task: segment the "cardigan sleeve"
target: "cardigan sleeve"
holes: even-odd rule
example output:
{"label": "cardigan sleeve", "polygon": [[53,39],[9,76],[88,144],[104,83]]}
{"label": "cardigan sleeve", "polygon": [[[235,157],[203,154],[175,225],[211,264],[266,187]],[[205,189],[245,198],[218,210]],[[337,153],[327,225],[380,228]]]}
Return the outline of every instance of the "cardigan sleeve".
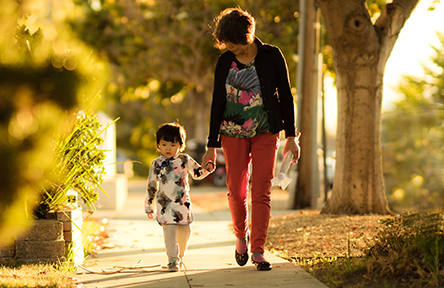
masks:
{"label": "cardigan sleeve", "polygon": [[220,148],[221,146],[220,127],[223,115],[226,105],[226,88],[225,86],[226,78],[228,74],[233,56],[235,55],[228,51],[220,56],[217,62],[214,75],[214,82],[212,100],[211,108],[210,125],[207,147],[211,147]]}
{"label": "cardigan sleeve", "polygon": [[286,137],[295,136],[297,129],[295,123],[294,100],[291,91],[289,80],[288,68],[284,57],[280,49],[276,47],[274,55],[274,60],[277,66],[276,72],[277,86],[279,98],[279,104],[280,110],[284,124],[284,129]]}

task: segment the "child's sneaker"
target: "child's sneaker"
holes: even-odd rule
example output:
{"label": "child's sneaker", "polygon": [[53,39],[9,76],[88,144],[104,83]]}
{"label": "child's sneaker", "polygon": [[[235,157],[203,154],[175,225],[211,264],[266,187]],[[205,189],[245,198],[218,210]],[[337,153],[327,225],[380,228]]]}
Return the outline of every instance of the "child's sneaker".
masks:
{"label": "child's sneaker", "polygon": [[180,269],[179,264],[174,260],[172,260],[168,265],[168,271],[173,272],[178,272]]}

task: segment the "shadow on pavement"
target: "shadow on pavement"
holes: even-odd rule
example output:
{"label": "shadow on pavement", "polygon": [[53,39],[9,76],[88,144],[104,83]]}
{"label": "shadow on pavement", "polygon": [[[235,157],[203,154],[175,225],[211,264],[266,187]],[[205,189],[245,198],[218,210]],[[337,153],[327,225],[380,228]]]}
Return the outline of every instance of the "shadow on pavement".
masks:
{"label": "shadow on pavement", "polygon": [[[277,263],[272,271],[257,271],[254,266],[238,267],[233,267],[216,270],[212,269],[193,269],[177,272],[168,272],[160,268],[153,270],[148,270],[133,272],[122,272],[118,275],[111,275],[106,278],[101,280],[102,287],[150,287],[154,288],[173,287],[299,287],[319,287],[317,281],[300,268],[290,263]],[[97,281],[92,280],[83,282],[85,284],[93,283]],[[165,273],[169,276],[166,277]]]}

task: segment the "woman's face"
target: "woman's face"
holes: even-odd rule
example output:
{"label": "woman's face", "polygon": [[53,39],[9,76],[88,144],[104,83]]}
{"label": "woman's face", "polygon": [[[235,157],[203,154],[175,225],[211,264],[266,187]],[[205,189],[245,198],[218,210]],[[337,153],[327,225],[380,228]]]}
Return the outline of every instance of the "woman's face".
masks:
{"label": "woman's face", "polygon": [[235,44],[231,42],[226,41],[224,43],[227,49],[233,53],[233,54],[237,55],[246,53],[248,49],[248,44]]}

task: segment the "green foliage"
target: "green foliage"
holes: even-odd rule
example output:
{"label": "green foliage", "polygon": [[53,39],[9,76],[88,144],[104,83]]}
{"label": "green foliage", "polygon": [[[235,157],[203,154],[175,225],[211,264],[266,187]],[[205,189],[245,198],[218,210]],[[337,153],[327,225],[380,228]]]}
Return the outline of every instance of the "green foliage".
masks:
{"label": "green foliage", "polygon": [[377,235],[373,237],[372,245],[364,251],[365,257],[341,257],[323,258],[323,257],[300,261],[296,263],[301,266],[330,287],[404,287],[409,288],[418,287],[442,287],[444,283],[442,272],[444,267],[444,211],[433,211],[408,212],[380,221],[382,225]]}
{"label": "green foliage", "polygon": [[2,183],[0,190],[0,246],[6,245],[26,229],[31,223],[31,212],[39,199],[42,186],[49,177],[53,168],[55,156],[51,146],[55,135],[62,133],[64,123],[75,107],[83,102],[89,101],[88,97],[98,93],[93,89],[101,82],[103,75],[103,66],[96,62],[93,54],[80,42],[74,39],[59,16],[56,20],[52,19],[49,11],[58,12],[56,8],[43,5],[34,5],[33,1],[23,1],[7,0],[2,2],[0,13],[0,73],[0,156],[2,160],[0,171],[0,179]]}
{"label": "green foliage", "polygon": [[[117,146],[125,150],[133,158],[141,160],[143,164],[150,163],[155,154],[154,133],[158,125],[162,123],[178,120],[186,127],[190,139],[206,134],[207,125],[198,122],[208,123],[212,89],[214,66],[221,51],[212,48],[211,24],[215,16],[225,8],[239,6],[250,11],[257,19],[257,35],[262,41],[279,46],[287,60],[292,88],[296,86],[296,72],[298,61],[299,2],[287,0],[280,1],[254,0],[234,1],[230,0],[214,1],[188,0],[136,1],[114,0],[116,1],[76,1],[69,14],[71,27],[78,33],[79,38],[96,48],[99,54],[110,64],[111,72],[105,92],[108,100],[106,110],[110,116],[121,118],[117,124]],[[327,35],[322,33],[322,49],[326,71],[333,71],[333,61]],[[386,4],[385,0],[367,0],[370,17],[375,18]],[[203,121],[198,118],[198,114],[204,114]],[[146,176],[146,166],[142,174]],[[204,133],[198,133],[203,127]]]}
{"label": "green foliage", "polygon": [[405,76],[403,83],[399,86],[399,90],[405,98],[396,104],[396,109],[383,115],[383,129],[382,133],[384,168],[386,190],[392,205],[408,207],[444,207],[444,171],[442,165],[444,161],[444,152],[442,145],[444,138],[444,49],[444,36],[440,33],[437,37],[441,40],[441,48],[434,48],[436,53],[433,57],[429,67],[424,67],[425,75],[423,79]]}
{"label": "green foliage", "polygon": [[105,154],[100,147],[104,140],[99,136],[103,131],[98,118],[94,115],[89,115],[83,112],[77,114],[76,120],[72,125],[72,132],[66,137],[61,137],[58,142],[57,148],[58,152],[57,160],[61,161],[55,167],[58,175],[55,179],[63,180],[63,186],[67,189],[73,188],[79,193],[85,203],[91,204],[97,201],[97,185],[103,181],[102,176],[104,172],[103,162],[105,158]]}
{"label": "green foliage", "polygon": [[106,128],[102,130],[101,126],[97,117],[81,111],[76,116],[71,124],[67,135],[60,135],[55,142],[54,152],[56,155],[55,165],[50,178],[43,189],[44,191],[43,198],[36,210],[37,217],[43,217],[47,211],[61,209],[69,203],[69,191],[72,190],[76,191],[88,206],[93,207],[98,198],[97,189],[101,189],[99,184],[103,181],[102,177],[105,172],[103,162],[105,158],[104,152],[100,147],[104,140],[99,136]]}
{"label": "green foliage", "polygon": [[[376,244],[368,250],[369,259],[367,265],[368,274],[378,274],[381,276],[404,276],[414,274],[419,277],[424,278],[429,278],[434,287],[438,287],[438,276],[440,269],[444,269],[444,213],[442,212],[425,212],[405,213],[394,218],[383,221],[382,222],[386,227],[378,234]],[[432,275],[431,279],[428,275]]]}
{"label": "green foliage", "polygon": [[[70,71],[64,68],[54,68],[50,61],[37,62],[30,51],[43,49],[41,30],[31,34],[25,26],[14,26],[16,33],[10,35],[14,42],[5,43],[6,35],[0,45],[0,153],[3,164],[0,169],[0,179],[2,183],[0,197],[0,245],[11,241],[11,237],[23,230],[27,223],[28,211],[32,211],[32,207],[40,185],[51,169],[52,163],[51,148],[48,144],[56,131],[60,130],[60,123],[53,119],[63,119],[64,110],[72,107],[77,101],[76,86],[80,84],[81,79],[76,71]],[[0,22],[8,22],[9,18],[2,18]],[[11,62],[11,58],[17,61]],[[65,84],[66,88],[62,89]]]}
{"label": "green foliage", "polygon": [[[216,1],[185,0],[145,1],[100,1],[101,5],[94,5],[86,1],[76,1],[76,9],[70,10],[71,25],[82,39],[97,49],[104,59],[110,63],[112,73],[105,93],[108,99],[106,108],[109,115],[121,118],[117,124],[117,146],[135,154],[130,157],[141,159],[143,163],[150,163],[155,151],[154,134],[158,124],[178,120],[186,127],[190,139],[196,137],[198,130],[203,128],[205,136],[209,117],[214,68],[217,58],[221,52],[213,48],[211,29],[214,17],[225,8],[239,6],[250,11],[257,19],[257,35],[263,41],[279,46],[287,59],[292,85],[296,86],[296,82],[298,15],[298,1],[272,1],[258,0],[234,1],[230,0]],[[203,121],[197,119],[197,114],[203,114]],[[142,175],[146,176],[146,169]]]}

